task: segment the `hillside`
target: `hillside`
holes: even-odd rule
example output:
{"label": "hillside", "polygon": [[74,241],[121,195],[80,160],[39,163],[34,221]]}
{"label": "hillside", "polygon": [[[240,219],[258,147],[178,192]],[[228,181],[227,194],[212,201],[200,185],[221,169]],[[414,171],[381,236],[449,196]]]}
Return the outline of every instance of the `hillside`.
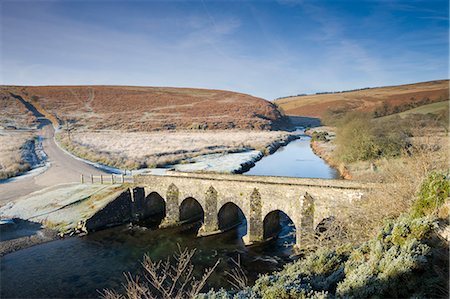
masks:
{"label": "hillside", "polygon": [[255,129],[264,130],[271,129],[281,118],[281,114],[273,104],[265,100],[248,95],[228,91],[182,88],[110,86],[65,86],[15,87],[3,86],[7,91],[21,96],[25,99],[41,106],[47,111],[63,122],[70,119],[74,127],[91,130],[106,129],[132,131],[151,131],[165,129]]}
{"label": "hillside", "polygon": [[275,100],[274,103],[281,107],[287,115],[321,118],[331,113],[335,115],[354,110],[374,113],[374,116],[382,116],[400,112],[416,107],[432,103],[444,101],[449,99],[449,80],[439,80],[412,84],[374,88],[370,88],[352,91],[320,94],[288,97]]}

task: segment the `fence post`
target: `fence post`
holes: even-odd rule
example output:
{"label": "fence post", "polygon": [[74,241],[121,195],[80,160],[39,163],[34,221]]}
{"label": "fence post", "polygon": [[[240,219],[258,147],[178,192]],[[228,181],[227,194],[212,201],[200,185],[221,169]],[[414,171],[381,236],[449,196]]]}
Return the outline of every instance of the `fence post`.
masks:
{"label": "fence post", "polygon": [[111,184],[114,184],[114,174],[111,174]]}
{"label": "fence post", "polygon": [[94,179],[92,173],[90,176],[91,180],[91,184],[95,183],[94,182]]}
{"label": "fence post", "polygon": [[84,184],[84,178],[82,173],[81,176],[81,184]]}
{"label": "fence post", "polygon": [[121,177],[122,184],[124,184],[124,175],[122,172]]}
{"label": "fence post", "polygon": [[103,176],[101,173],[100,178],[100,184],[103,184]]}

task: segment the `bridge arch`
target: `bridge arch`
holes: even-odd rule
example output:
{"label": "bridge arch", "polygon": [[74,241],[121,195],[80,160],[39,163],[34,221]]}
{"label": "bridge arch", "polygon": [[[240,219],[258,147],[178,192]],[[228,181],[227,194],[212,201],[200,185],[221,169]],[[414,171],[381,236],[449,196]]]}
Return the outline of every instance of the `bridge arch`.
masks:
{"label": "bridge arch", "polygon": [[273,210],[265,215],[263,222],[263,237],[265,240],[273,238],[282,238],[284,243],[295,245],[297,241],[297,228],[293,219],[284,212],[280,210]]}
{"label": "bridge arch", "polygon": [[225,231],[240,225],[240,224],[244,224],[245,227],[243,235],[247,235],[247,218],[244,213],[242,209],[235,203],[230,201],[221,206],[218,213],[218,227],[220,231]]}
{"label": "bridge arch", "polygon": [[160,216],[165,217],[166,215],[166,202],[164,198],[157,192],[153,191],[145,197],[145,200],[141,203],[140,204],[139,210],[140,218],[143,219],[154,216]]}
{"label": "bridge arch", "polygon": [[204,217],[205,213],[203,208],[199,201],[196,199],[192,197],[186,197],[181,203],[179,207],[179,220],[181,223],[188,222],[204,221]]}

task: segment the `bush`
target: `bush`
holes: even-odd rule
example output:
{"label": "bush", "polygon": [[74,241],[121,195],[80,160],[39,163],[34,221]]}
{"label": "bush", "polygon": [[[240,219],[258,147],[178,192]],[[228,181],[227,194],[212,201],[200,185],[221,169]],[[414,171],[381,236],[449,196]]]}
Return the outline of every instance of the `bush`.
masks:
{"label": "bush", "polygon": [[378,159],[384,157],[394,157],[398,156],[409,146],[408,137],[408,132],[401,127],[396,121],[380,123],[371,120],[369,115],[361,113],[350,113],[339,122],[337,132],[336,140],[337,148],[335,153],[337,159],[347,163]]}
{"label": "bush", "polygon": [[268,275],[261,276],[255,283],[253,287],[233,295],[222,290],[218,292],[211,291],[199,297],[204,299],[223,298],[264,298],[271,299],[294,298],[362,298],[385,297],[435,297],[438,283],[430,264],[433,252],[431,247],[427,243],[436,224],[430,217],[414,218],[406,215],[396,220],[388,222],[380,231],[378,236],[363,244],[353,250],[343,247],[333,250],[320,249],[304,258],[285,266],[284,270]]}
{"label": "bush", "polygon": [[367,242],[352,252],[349,259],[345,264],[345,279],[339,282],[336,292],[337,297],[346,297],[365,298],[372,297],[400,297],[423,296],[434,288],[423,276],[430,257],[431,249],[425,242],[430,236],[435,224],[430,218],[422,218],[414,219],[408,216],[404,216],[397,220],[387,223],[380,233],[378,237]]}
{"label": "bush", "polygon": [[428,176],[422,184],[419,192],[418,197],[413,206],[412,211],[412,215],[415,217],[421,217],[436,211],[445,201],[449,199],[450,193],[449,188],[450,190],[449,176],[442,173],[433,172]]}

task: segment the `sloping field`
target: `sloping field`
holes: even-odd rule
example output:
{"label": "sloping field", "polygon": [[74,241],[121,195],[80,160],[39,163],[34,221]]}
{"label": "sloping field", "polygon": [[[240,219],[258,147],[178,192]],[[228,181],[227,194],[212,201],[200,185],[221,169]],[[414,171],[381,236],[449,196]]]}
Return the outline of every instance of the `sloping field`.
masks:
{"label": "sloping field", "polygon": [[37,125],[36,119],[32,113],[19,101],[11,96],[8,90],[4,87],[0,87],[0,129],[28,129],[33,128]]}
{"label": "sloping field", "polygon": [[0,87],[0,175],[0,179],[9,178],[29,169],[31,166],[26,159],[30,156],[31,144],[35,134],[33,130],[37,124],[36,119],[31,112],[27,110],[25,106],[21,102],[14,98],[4,89]]}
{"label": "sloping field", "polygon": [[327,113],[331,112],[337,114],[355,110],[378,113],[377,117],[400,112],[416,107],[432,103],[444,101],[449,99],[449,80],[439,80],[412,84],[375,88],[364,89],[352,91],[322,94],[299,96],[289,97],[276,100],[275,103],[282,108],[287,115],[301,116],[321,118]]}
{"label": "sloping field", "polygon": [[43,87],[8,87],[10,91],[19,95],[25,99],[37,103],[50,113],[56,116],[61,121],[72,120],[73,126],[91,130],[106,129],[132,131],[149,131],[165,129],[227,129],[231,128],[244,129],[269,129],[282,117],[276,106],[265,100],[247,95],[228,91],[197,89],[179,88],[108,86],[45,86]]}
{"label": "sloping field", "polygon": [[425,105],[412,109],[399,113],[399,117],[404,117],[413,114],[433,114],[440,113],[446,110],[448,111],[449,107],[449,101],[442,101],[444,102],[439,102],[431,104]]}

